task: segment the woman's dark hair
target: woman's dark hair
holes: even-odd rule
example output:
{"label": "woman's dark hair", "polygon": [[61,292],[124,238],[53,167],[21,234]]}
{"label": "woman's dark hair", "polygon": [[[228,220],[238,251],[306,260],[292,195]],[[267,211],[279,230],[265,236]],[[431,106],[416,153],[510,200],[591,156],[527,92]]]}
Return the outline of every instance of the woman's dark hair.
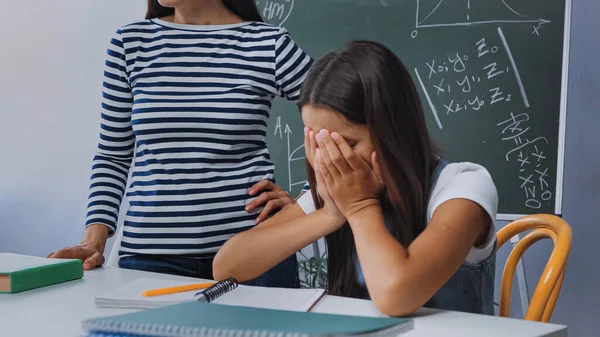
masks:
{"label": "woman's dark hair", "polygon": [[[386,190],[382,200],[383,211],[391,218],[393,224],[391,232],[399,242],[406,247],[423,231],[426,224],[426,213],[430,187],[430,177],[439,159],[440,153],[429,135],[423,111],[418,94],[408,71],[392,51],[379,43],[366,41],[356,41],[348,44],[343,49],[330,52],[313,65],[303,84],[299,101],[300,108],[308,104],[331,109],[338,112],[352,123],[366,125],[380,165]],[[350,228],[347,224],[326,237],[328,252],[328,290],[330,294],[351,297],[360,297],[365,293],[356,282],[356,253],[354,239]],[[318,197],[314,170],[307,164],[307,171],[312,194],[317,208],[323,207],[323,201]]]}
{"label": "woman's dark hair", "polygon": [[[264,22],[261,16],[254,0],[222,0],[223,4],[232,12],[241,18],[246,21],[251,21]],[[158,0],[148,0],[146,19],[160,18],[174,14],[174,8],[165,7],[160,4]]]}

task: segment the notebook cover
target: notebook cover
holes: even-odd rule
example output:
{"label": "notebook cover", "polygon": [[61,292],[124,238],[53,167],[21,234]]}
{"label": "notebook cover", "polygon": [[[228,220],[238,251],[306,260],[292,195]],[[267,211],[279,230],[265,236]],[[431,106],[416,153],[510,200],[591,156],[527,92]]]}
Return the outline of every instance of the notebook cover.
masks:
{"label": "notebook cover", "polygon": [[1,293],[15,293],[38,288],[68,281],[81,278],[83,277],[83,264],[81,260],[63,259],[50,259],[38,257],[16,254],[4,253],[0,253],[0,276],[8,275],[10,286],[10,291]]}
{"label": "notebook cover", "polygon": [[[358,335],[374,333],[374,335],[389,335],[412,329],[412,320],[403,318],[380,318],[349,316],[285,311],[231,306],[197,302],[187,302],[181,304],[124,315],[88,320],[83,323],[84,330],[90,333],[90,336],[115,334],[125,336],[129,335],[170,337],[175,336],[212,336],[216,334],[226,336],[235,335],[239,332],[246,334],[257,332],[269,332],[284,335],[307,335],[311,336],[330,335]],[[385,331],[385,334],[378,333]]]}
{"label": "notebook cover", "polygon": [[[308,311],[324,294],[324,289],[296,289],[257,287],[240,285],[237,288],[216,299],[213,303],[281,310],[296,311]],[[145,297],[141,294],[147,290],[191,284],[189,281],[147,278],[143,277],[95,297],[95,302],[98,307],[107,307],[141,309],[151,309],[173,305],[181,303],[194,301],[194,296],[199,290],[151,297]]]}

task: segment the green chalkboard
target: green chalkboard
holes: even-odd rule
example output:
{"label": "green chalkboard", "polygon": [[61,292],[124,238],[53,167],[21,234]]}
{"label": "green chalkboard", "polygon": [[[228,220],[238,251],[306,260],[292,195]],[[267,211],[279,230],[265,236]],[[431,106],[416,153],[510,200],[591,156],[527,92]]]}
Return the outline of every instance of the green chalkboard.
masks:
{"label": "green chalkboard", "polygon": [[[444,158],[452,162],[469,161],[484,165],[490,172],[499,191],[499,214],[560,213],[560,202],[562,159],[561,115],[563,66],[563,39],[565,28],[565,0],[280,0],[272,1],[258,0],[259,9],[268,22],[286,27],[296,42],[312,57],[317,58],[351,40],[360,39],[375,40],[388,46],[396,53],[409,69],[420,92],[430,132],[444,152]],[[305,177],[302,121],[297,106],[278,98],[273,106],[268,138],[271,155],[276,165],[276,178],[278,183],[295,195],[303,185]]]}

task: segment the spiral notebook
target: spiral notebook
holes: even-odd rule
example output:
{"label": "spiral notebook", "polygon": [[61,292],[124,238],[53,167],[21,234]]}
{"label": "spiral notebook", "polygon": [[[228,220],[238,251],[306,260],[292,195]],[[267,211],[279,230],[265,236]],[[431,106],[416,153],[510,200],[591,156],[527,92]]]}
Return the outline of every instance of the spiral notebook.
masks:
{"label": "spiral notebook", "polygon": [[[220,304],[255,307],[270,309],[297,311],[308,311],[324,294],[324,289],[291,289],[255,287],[240,285],[235,289],[230,291],[217,298],[214,303]],[[199,291],[194,291],[151,297],[143,297],[142,292],[152,289],[164,288],[188,284],[190,281],[178,281],[148,278],[141,278],[105,294],[100,295],[95,298],[96,306],[133,309],[146,309],[157,308],[187,302],[194,301],[194,295]]]}
{"label": "spiral notebook", "polygon": [[396,336],[413,328],[413,320],[402,318],[376,318],[286,311],[232,306],[198,302],[188,302],[171,306],[123,315],[84,321],[83,326],[89,337],[141,337],[145,336],[162,337],[239,337],[262,336],[294,337],[301,336],[358,336],[373,337]]}

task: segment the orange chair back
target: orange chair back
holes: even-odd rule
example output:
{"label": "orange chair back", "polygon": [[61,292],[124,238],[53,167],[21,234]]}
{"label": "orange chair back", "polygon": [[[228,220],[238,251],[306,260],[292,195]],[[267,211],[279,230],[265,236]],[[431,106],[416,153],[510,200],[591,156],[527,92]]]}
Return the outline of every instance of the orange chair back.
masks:
{"label": "orange chair back", "polygon": [[534,292],[525,316],[526,320],[549,322],[557,301],[563,282],[567,260],[572,242],[572,231],[570,225],[565,221],[557,216],[545,214],[527,216],[512,222],[500,230],[497,234],[497,245],[498,249],[515,236],[526,231],[531,231],[517,243],[508,258],[503,272],[500,290],[500,300],[499,315],[503,317],[509,317],[512,286],[515,271],[519,261],[526,250],[538,241],[547,238],[553,240],[554,248]]}

